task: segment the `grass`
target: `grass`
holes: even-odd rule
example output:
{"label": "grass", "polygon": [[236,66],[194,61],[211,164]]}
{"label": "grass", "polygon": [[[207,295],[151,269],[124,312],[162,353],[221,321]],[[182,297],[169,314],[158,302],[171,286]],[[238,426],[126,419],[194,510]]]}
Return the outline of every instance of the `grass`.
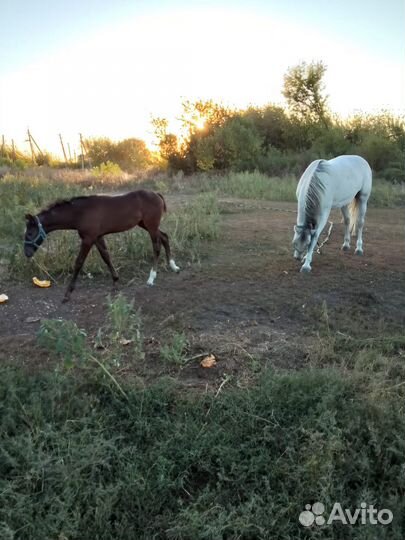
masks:
{"label": "grass", "polygon": [[[0,380],[1,426],[3,436],[0,463],[0,532],[3,539],[86,538],[119,540],[146,539],[222,539],[315,538],[343,540],[403,539],[405,517],[403,457],[405,450],[405,423],[403,394],[385,393],[376,398],[370,381],[358,371],[346,376],[335,370],[306,370],[296,373],[262,372],[259,382],[248,388],[231,388],[217,395],[184,393],[172,382],[161,380],[147,389],[123,384],[123,394],[94,373],[84,378],[59,372],[39,374],[29,377],[17,370],[2,367]],[[305,530],[297,520],[305,504],[321,500],[329,512],[336,501],[348,508],[358,508],[362,501],[393,511],[395,521],[389,526],[331,527]]]}
{"label": "grass", "polygon": [[270,177],[264,174],[257,172],[252,173],[246,172],[240,173],[230,173],[219,179],[217,185],[220,192],[240,198],[296,202],[296,193],[297,180],[294,177],[288,176],[284,178]]}
{"label": "grass", "polygon": [[[185,540],[250,539],[403,540],[405,525],[405,478],[403,460],[405,449],[405,370],[402,359],[405,343],[402,334],[366,337],[336,333],[333,328],[334,316],[324,303],[316,316],[319,343],[313,346],[308,367],[294,373],[261,368],[248,384],[230,383],[220,392],[194,393],[184,389],[173,380],[162,377],[150,385],[116,378],[117,347],[125,348],[121,338],[141,337],[141,318],[124,296],[108,300],[106,324],[102,327],[103,347],[94,350],[89,337],[69,321],[44,321],[39,336],[42,346],[59,357],[70,370],[61,369],[29,375],[15,367],[0,366],[0,534],[1,539],[40,540],[44,538],[117,540],[168,539]],[[306,504],[322,501],[328,515],[336,501],[348,509],[360,508],[361,502],[393,511],[392,525],[330,526],[306,529],[297,521]],[[177,333],[168,342],[161,362],[181,365],[186,344],[185,335]]]}
{"label": "grass", "polygon": [[[298,178],[293,176],[277,177],[272,177],[256,171],[255,172],[228,173],[223,176],[210,177],[206,175],[201,175],[199,179],[199,188],[203,190],[216,190],[221,194],[233,196],[239,198],[263,200],[292,202],[296,203],[296,190]],[[405,186],[401,184],[394,184],[380,178],[374,178],[372,193],[370,199],[370,205],[374,207],[392,207],[405,205]]]}
{"label": "grass", "polygon": [[405,185],[401,184],[396,184],[380,179],[374,179],[372,191],[370,198],[370,205],[376,207],[393,207],[403,205],[405,204]]}

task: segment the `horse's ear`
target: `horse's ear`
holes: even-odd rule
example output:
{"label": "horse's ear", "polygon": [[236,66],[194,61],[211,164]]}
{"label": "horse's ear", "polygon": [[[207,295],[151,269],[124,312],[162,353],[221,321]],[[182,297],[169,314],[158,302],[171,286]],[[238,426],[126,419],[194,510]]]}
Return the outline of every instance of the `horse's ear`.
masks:
{"label": "horse's ear", "polygon": [[28,212],[25,216],[26,221],[29,222],[34,221],[34,217],[30,214]]}
{"label": "horse's ear", "polygon": [[294,232],[297,233],[297,227],[298,226],[294,225]]}

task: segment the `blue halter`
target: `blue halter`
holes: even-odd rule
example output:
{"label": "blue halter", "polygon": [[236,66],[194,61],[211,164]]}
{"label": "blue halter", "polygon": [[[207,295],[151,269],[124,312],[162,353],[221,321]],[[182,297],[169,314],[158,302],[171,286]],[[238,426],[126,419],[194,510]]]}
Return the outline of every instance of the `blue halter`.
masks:
{"label": "blue halter", "polygon": [[37,215],[35,218],[37,222],[38,228],[38,232],[36,236],[33,240],[24,240],[24,244],[28,245],[32,245],[37,248],[39,248],[41,244],[37,244],[38,240],[45,240],[45,239],[47,235]]}

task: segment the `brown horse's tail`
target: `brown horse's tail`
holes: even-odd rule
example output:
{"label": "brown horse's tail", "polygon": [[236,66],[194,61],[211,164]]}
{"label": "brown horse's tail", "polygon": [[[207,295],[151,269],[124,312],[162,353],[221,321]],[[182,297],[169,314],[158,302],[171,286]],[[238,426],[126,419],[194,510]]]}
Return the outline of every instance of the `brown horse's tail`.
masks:
{"label": "brown horse's tail", "polygon": [[163,208],[164,212],[167,212],[167,207],[166,202],[162,194],[158,192],[157,191],[157,195],[162,199],[163,203]]}

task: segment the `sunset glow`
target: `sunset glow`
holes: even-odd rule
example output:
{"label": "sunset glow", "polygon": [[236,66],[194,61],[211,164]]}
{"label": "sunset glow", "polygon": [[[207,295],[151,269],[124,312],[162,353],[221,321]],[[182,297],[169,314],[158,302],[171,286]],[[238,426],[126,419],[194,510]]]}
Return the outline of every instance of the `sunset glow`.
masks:
{"label": "sunset glow", "polygon": [[[325,79],[330,109],[339,114],[348,115],[358,110],[375,112],[385,107],[399,114],[404,108],[404,63],[399,58],[370,50],[360,40],[356,42],[338,34],[336,27],[332,29],[290,18],[270,9],[219,8],[207,7],[170,9],[166,8],[152,10],[92,31],[75,39],[67,39],[65,44],[48,50],[34,61],[23,62],[15,69],[9,66],[0,74],[0,107],[1,131],[9,141],[12,137],[22,149],[26,149],[26,130],[28,126],[41,145],[53,152],[60,153],[58,133],[77,150],[79,132],[87,136],[107,136],[113,139],[132,137],[142,138],[151,146],[154,137],[150,122],[153,115],[169,119],[171,131],[180,132],[178,118],[183,100],[211,99],[233,107],[261,106],[271,102],[284,104],[282,96],[283,75],[289,67],[303,61],[322,60],[328,67]],[[195,126],[203,130],[204,121],[201,117]]]}

